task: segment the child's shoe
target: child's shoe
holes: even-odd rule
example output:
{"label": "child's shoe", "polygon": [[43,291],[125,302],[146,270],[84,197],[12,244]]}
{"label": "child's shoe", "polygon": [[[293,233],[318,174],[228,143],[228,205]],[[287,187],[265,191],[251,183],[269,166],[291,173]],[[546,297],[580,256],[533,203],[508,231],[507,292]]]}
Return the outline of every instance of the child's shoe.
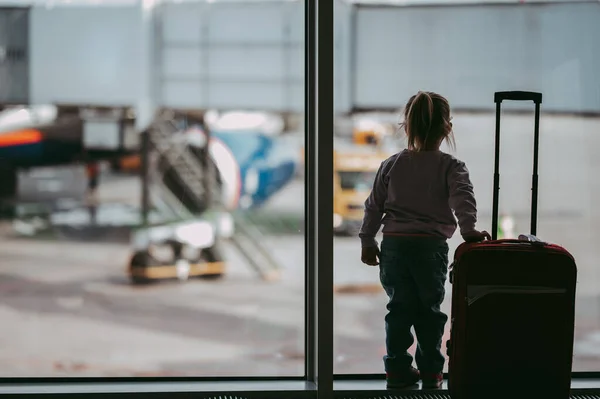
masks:
{"label": "child's shoe", "polygon": [[442,387],[443,381],[443,374],[441,373],[428,373],[426,374],[422,374],[421,376],[422,384],[422,388],[425,389],[439,389]]}
{"label": "child's shoe", "polygon": [[410,387],[416,385],[420,379],[420,375],[418,370],[411,366],[407,371],[400,373],[387,373],[386,376],[387,389],[401,389]]}

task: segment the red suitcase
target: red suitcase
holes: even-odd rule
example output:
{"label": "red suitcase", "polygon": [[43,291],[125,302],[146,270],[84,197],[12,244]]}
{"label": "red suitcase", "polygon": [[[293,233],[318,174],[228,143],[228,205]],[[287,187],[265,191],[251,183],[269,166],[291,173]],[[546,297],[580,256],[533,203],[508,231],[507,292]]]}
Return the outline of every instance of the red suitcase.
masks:
{"label": "red suitcase", "polygon": [[[509,399],[523,398],[569,399],[573,350],[576,278],[576,264],[571,254],[562,247],[542,242],[535,237],[537,220],[537,174],[541,93],[523,92],[496,92],[495,96],[496,110],[496,132],[492,240],[479,243],[463,243],[456,250],[450,272],[450,280],[452,284],[451,334],[447,346],[449,358],[449,389],[452,399],[504,398]],[[518,240],[508,239],[497,240],[499,177],[500,114],[502,100],[534,101],[535,105],[535,127],[532,198],[531,235],[520,236]]]}

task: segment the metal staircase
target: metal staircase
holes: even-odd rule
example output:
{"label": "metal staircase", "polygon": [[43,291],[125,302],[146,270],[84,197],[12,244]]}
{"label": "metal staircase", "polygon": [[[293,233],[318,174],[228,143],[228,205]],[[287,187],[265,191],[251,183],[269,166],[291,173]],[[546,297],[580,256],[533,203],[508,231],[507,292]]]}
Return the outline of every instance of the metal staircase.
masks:
{"label": "metal staircase", "polygon": [[[178,140],[175,135],[179,130],[173,119],[167,116],[156,121],[149,130],[149,138],[152,146],[156,151],[163,162],[164,168],[171,169],[182,187],[190,194],[196,208],[206,210],[222,210],[221,192],[217,180],[217,174],[207,169],[200,160],[189,148],[185,140]],[[271,255],[269,250],[265,245],[264,235],[250,220],[236,213],[234,214],[235,232],[231,239],[231,244],[241,254],[248,264],[262,279],[271,281],[279,278],[281,266]],[[160,175],[166,170],[158,170],[159,176],[154,179],[152,193],[156,202],[178,219],[189,219],[194,217],[194,211],[186,207],[184,202],[171,192]]]}
{"label": "metal staircase", "polygon": [[250,266],[259,274],[262,279],[269,281],[274,281],[279,279],[281,266],[273,257],[268,249],[264,244],[264,234],[253,224],[249,220],[238,213],[234,213],[234,220],[236,228],[235,234],[232,238],[232,243],[236,248],[245,258]]}
{"label": "metal staircase", "polygon": [[177,141],[173,136],[178,130],[174,122],[169,120],[161,120],[150,131],[150,140],[160,157],[167,161],[167,165],[174,169],[181,183],[193,194],[192,197],[197,200],[199,206],[203,208],[206,204],[205,200],[207,196],[204,182],[205,176],[205,172],[200,162],[191,152],[187,147],[185,140]]}
{"label": "metal staircase", "polygon": [[152,183],[150,193],[153,204],[159,209],[162,214],[168,215],[171,219],[178,220],[189,220],[194,217],[193,213],[188,210],[184,205],[168,188],[161,179],[155,178],[157,179],[152,179]]}

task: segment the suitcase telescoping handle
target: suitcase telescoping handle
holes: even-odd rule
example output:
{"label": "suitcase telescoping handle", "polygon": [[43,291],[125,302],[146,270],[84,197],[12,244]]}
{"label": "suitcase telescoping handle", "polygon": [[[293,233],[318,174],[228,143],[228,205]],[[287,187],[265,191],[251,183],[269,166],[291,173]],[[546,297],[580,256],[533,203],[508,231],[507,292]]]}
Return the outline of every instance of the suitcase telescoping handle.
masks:
{"label": "suitcase telescoping handle", "polygon": [[537,228],[537,213],[538,191],[538,166],[539,142],[540,106],[542,102],[542,93],[523,91],[505,91],[495,93],[494,98],[496,105],[495,153],[493,201],[492,218],[492,239],[496,241],[498,230],[499,186],[500,177],[499,172],[500,141],[500,125],[501,105],[504,100],[521,101],[533,101],[535,104],[534,146],[532,184],[531,217],[531,235],[535,236]]}
{"label": "suitcase telescoping handle", "polygon": [[506,91],[502,92],[495,92],[495,103],[501,103],[505,100],[518,101],[532,101],[537,104],[541,104],[542,100],[542,93],[523,91]]}

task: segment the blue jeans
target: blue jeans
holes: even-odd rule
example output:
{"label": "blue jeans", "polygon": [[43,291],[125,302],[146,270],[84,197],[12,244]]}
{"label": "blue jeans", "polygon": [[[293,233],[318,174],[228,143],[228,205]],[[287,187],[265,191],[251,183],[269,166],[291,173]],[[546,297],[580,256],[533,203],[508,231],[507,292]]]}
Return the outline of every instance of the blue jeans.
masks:
{"label": "blue jeans", "polygon": [[414,327],[418,342],[415,359],[418,369],[423,373],[437,373],[442,372],[445,360],[441,352],[442,339],[448,316],[439,309],[445,295],[445,284],[448,268],[448,243],[443,239],[424,237],[384,236],[381,246],[380,269],[380,280],[389,298],[385,320],[387,354],[383,357],[386,373],[404,373],[412,364],[413,358],[407,351],[415,341],[410,327]]}

